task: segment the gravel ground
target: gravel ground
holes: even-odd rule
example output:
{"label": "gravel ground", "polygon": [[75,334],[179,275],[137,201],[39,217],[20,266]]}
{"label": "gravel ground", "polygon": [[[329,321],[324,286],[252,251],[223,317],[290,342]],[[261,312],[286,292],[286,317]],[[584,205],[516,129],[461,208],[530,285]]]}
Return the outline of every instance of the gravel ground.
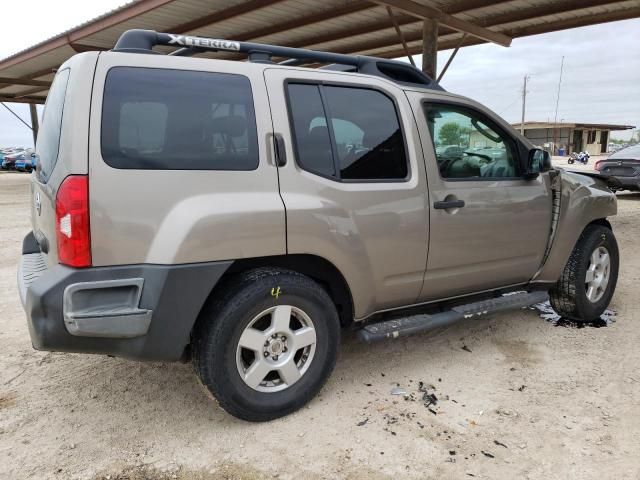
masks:
{"label": "gravel ground", "polygon": [[[467,478],[530,479],[636,479],[640,478],[640,337],[637,283],[640,279],[640,255],[635,243],[640,235],[640,194],[619,193],[619,214],[612,221],[622,252],[619,285],[611,306],[617,313],[615,322],[605,328],[555,326],[530,309],[469,321],[429,334],[368,346],[357,343],[351,335],[345,335],[336,371],[319,396],[302,411],[266,425],[241,422],[222,412],[200,387],[189,364],[138,363],[102,356],[38,352],[32,349],[14,278],[22,238],[28,231],[28,175],[4,173],[0,176],[0,322],[0,479],[117,479],[121,480],[303,478],[385,479],[390,478],[453,479]],[[423,389],[439,400],[425,407]],[[409,396],[390,394],[399,385]]]}

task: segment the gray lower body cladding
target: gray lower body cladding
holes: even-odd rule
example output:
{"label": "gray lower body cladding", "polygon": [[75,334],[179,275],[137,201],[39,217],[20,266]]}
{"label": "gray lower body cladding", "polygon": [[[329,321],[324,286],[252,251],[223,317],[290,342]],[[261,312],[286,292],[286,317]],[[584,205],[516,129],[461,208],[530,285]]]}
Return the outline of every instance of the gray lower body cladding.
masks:
{"label": "gray lower body cladding", "polygon": [[[17,277],[33,347],[39,350],[107,354],[141,360],[175,361],[181,358],[190,340],[190,333],[200,311],[212,289],[233,262],[227,261],[168,266],[148,264],[77,269],[59,265],[36,271],[42,265],[32,259],[37,253],[26,247]],[[81,307],[69,315],[69,292],[78,292],[78,285],[83,293],[79,301],[74,300]],[[144,330],[125,329],[118,333],[118,329],[127,325],[127,319],[134,321],[145,320]],[[114,308],[124,298],[135,300],[136,305],[132,305],[133,314],[124,307]],[[114,328],[103,330],[95,330],[100,321],[113,322]],[[139,292],[128,295],[122,285],[142,286]],[[79,329],[70,328],[70,319],[79,325]],[[105,289],[105,285],[115,287]]]}

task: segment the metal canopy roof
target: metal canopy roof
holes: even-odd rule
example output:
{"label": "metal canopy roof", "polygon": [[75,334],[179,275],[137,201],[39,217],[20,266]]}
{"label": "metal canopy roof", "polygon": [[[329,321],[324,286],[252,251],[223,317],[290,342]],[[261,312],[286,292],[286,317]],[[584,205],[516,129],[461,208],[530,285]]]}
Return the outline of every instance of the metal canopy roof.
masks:
{"label": "metal canopy roof", "polygon": [[[438,49],[442,50],[490,41],[505,46],[514,38],[606,22],[640,17],[640,0],[371,0],[214,0],[137,0],[0,61],[0,101],[31,103],[43,103],[56,69],[75,53],[91,50],[110,50],[124,31],[135,28],[272,44],[350,54],[359,54],[395,58],[422,52],[423,18],[433,18],[438,20]],[[239,58],[235,54],[216,52],[201,54],[206,57]],[[406,51],[393,24],[398,25],[407,47]],[[392,7],[394,23],[387,7]]]}

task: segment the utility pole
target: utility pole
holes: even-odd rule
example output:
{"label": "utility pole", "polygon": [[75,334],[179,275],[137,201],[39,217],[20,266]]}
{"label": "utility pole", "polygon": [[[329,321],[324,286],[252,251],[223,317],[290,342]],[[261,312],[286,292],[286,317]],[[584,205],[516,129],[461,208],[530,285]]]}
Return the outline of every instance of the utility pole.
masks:
{"label": "utility pole", "polygon": [[562,78],[563,70],[564,56],[562,56],[560,70],[559,81],[558,85],[556,101],[554,119],[553,141],[553,145],[554,153],[555,154],[557,150],[558,133],[557,122],[558,110],[560,94]]}
{"label": "utility pole", "polygon": [[525,111],[526,101],[527,87],[527,83],[529,76],[525,74],[524,79],[522,94],[522,116],[521,121],[520,132],[524,137],[524,133]]}

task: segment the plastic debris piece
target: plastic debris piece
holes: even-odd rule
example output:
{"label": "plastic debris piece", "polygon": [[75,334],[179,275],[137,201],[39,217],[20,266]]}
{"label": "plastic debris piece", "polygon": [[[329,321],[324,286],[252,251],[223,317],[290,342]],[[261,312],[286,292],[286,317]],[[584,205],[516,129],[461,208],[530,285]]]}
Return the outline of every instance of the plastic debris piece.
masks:
{"label": "plastic debris piece", "polygon": [[391,391],[391,395],[399,395],[406,396],[408,395],[406,390],[404,388],[400,387],[394,387]]}

